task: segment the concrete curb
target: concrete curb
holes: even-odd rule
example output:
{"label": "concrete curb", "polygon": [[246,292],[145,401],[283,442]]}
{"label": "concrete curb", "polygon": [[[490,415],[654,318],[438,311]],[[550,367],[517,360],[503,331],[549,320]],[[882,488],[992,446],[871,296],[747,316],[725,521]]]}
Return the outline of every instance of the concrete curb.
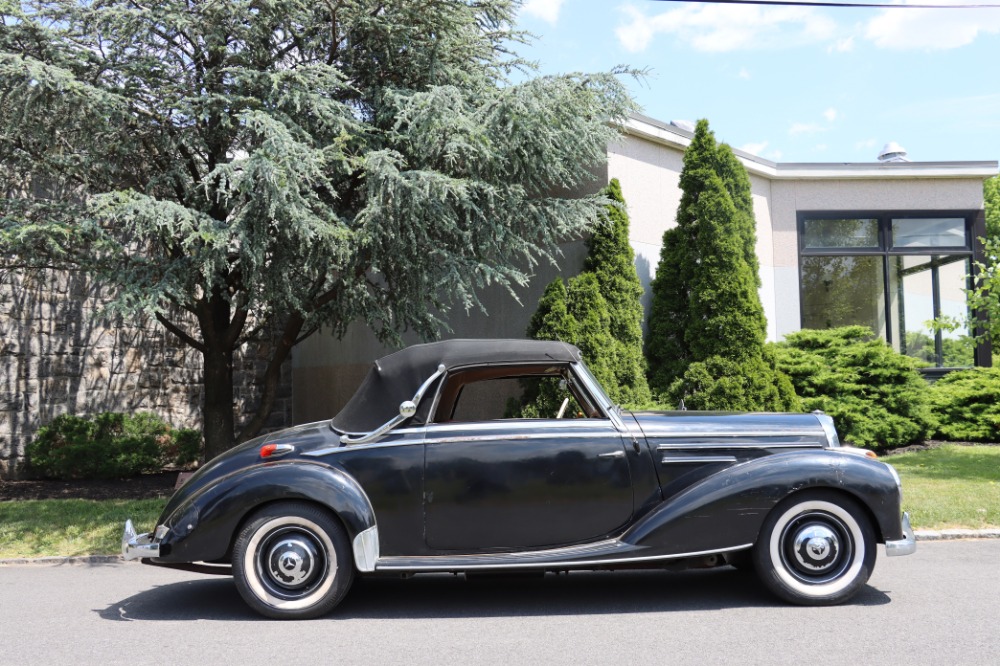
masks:
{"label": "concrete curb", "polygon": [[971,539],[996,539],[1000,538],[1000,529],[970,530],[972,529],[949,529],[940,531],[924,530],[915,531],[915,536],[918,541],[933,541],[948,540]]}
{"label": "concrete curb", "polygon": [[[0,566],[50,565],[48,566],[119,564],[127,563],[121,555],[94,555],[88,556],[24,558],[0,559]],[[978,539],[1000,539],[1000,529],[973,530],[969,529],[949,529],[940,531],[922,530],[915,531],[915,537],[917,541],[940,541]],[[138,560],[129,563],[138,564]]]}

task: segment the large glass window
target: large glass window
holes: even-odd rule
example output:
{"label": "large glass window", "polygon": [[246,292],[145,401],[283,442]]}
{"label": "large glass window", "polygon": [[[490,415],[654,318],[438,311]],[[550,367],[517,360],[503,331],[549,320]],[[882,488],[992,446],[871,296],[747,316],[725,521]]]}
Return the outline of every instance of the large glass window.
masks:
{"label": "large glass window", "polygon": [[848,325],[865,325],[892,344],[896,350],[938,367],[961,367],[973,365],[974,347],[970,330],[941,330],[931,323],[937,320],[965,321],[967,313],[967,291],[971,269],[974,213],[957,215],[897,213],[850,215],[799,213],[802,328],[831,328]]}
{"label": "large glass window", "polygon": [[822,329],[853,325],[864,325],[884,336],[885,320],[883,272],[880,257],[871,256],[807,256],[802,258],[802,324],[803,328]]}

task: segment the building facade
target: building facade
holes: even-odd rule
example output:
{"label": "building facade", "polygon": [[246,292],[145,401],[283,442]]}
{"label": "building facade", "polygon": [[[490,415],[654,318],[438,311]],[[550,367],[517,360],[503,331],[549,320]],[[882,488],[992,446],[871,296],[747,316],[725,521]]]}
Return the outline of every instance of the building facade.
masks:
{"label": "building facade", "polygon": [[[926,324],[933,319],[964,319],[971,263],[980,251],[978,239],[985,234],[983,182],[998,172],[997,161],[958,162],[776,163],[735,150],[750,175],[757,227],[757,250],[761,273],[760,295],[768,321],[768,338],[774,342],[801,328],[827,328],[852,324],[867,325],[901,352],[920,358],[934,367],[958,367],[989,363],[988,350],[974,348],[968,330],[937,331]],[[679,178],[691,133],[679,127],[643,116],[632,116],[620,141],[608,147],[608,160],[589,189],[594,192],[615,177],[620,181],[631,219],[631,242],[636,254],[636,268],[646,289],[644,306],[649,304],[649,286],[658,264],[662,233],[673,224],[680,198]],[[347,401],[374,359],[388,352],[364,327],[356,326],[340,341],[319,333],[297,347],[293,359],[293,416],[298,423],[330,417]],[[543,289],[557,275],[568,277],[581,271],[586,250],[582,242],[564,244],[559,266],[540,266],[533,281],[514,298],[500,288],[486,292],[482,299],[488,313],[453,314],[447,337],[522,337]]]}

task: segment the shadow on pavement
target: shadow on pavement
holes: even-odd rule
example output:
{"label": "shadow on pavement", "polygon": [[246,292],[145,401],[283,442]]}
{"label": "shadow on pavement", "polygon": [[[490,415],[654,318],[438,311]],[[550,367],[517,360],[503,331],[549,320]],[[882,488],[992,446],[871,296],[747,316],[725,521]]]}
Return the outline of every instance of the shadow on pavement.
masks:
{"label": "shadow on pavement", "polygon": [[[787,605],[771,597],[752,576],[727,568],[713,570],[674,572],[650,571],[584,572],[530,578],[508,577],[471,580],[448,574],[425,574],[406,579],[392,578],[357,579],[344,602],[325,619],[459,618],[605,614],[656,613],[755,607],[783,607]],[[117,621],[240,620],[264,620],[243,603],[230,577],[172,583],[146,590],[96,612],[104,619]],[[850,604],[857,606],[875,606],[890,603],[888,595],[867,585]]]}

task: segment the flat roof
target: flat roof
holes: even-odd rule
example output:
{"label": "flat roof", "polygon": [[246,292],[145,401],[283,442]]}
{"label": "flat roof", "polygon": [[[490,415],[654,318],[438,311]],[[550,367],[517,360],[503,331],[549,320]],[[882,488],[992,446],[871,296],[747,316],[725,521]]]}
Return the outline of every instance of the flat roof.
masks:
{"label": "flat roof", "polygon": [[[772,180],[823,179],[972,178],[987,179],[998,174],[998,161],[876,162],[849,163],[841,162],[800,163],[779,163],[733,148],[733,151],[751,174],[759,175]],[[693,134],[674,125],[639,114],[632,114],[624,125],[626,133],[683,151],[691,142]]]}

